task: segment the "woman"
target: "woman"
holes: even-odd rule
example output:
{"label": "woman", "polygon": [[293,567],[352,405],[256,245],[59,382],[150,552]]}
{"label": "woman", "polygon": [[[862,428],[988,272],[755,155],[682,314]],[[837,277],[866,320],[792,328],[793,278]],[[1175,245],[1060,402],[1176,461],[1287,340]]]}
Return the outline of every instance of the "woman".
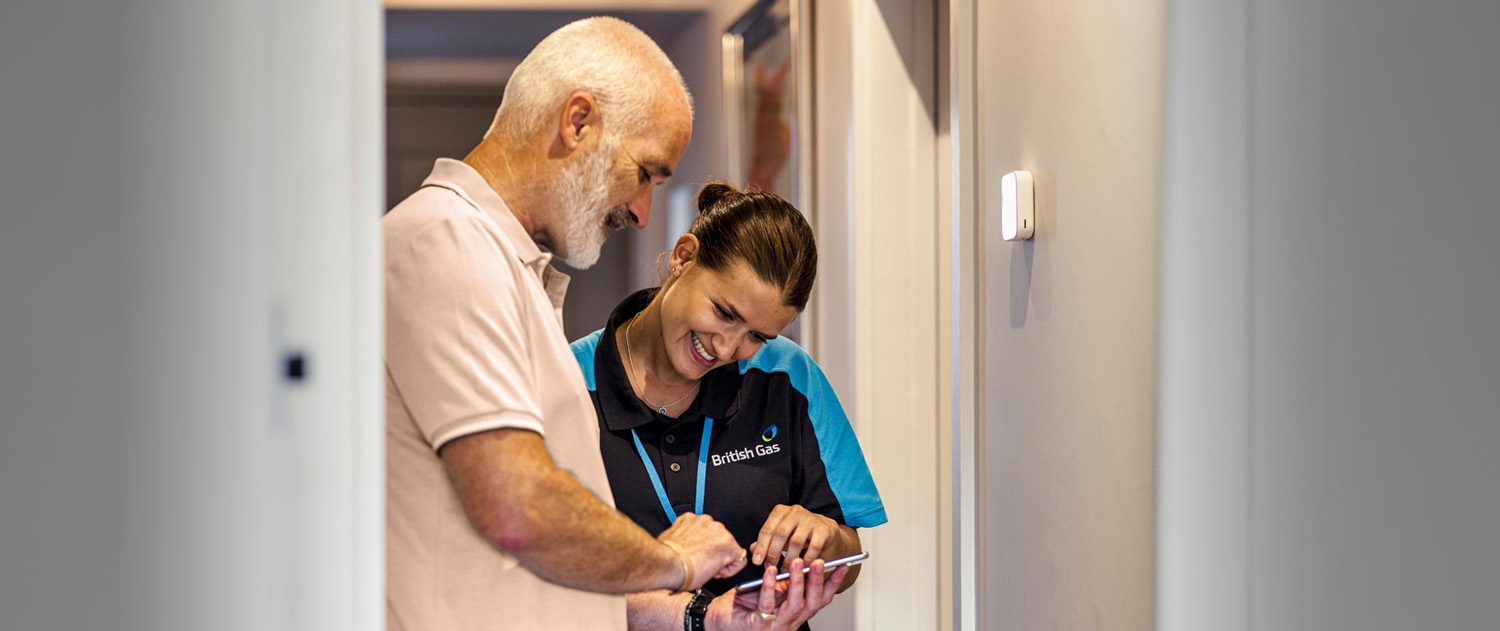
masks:
{"label": "woman", "polygon": [[[856,439],[839,402],[819,368],[796,344],[776,335],[805,308],[816,273],[816,247],[811,230],[800,212],[774,194],[738,191],[725,183],[706,185],[698,195],[699,216],[670,252],[668,274],[662,287],[633,293],[617,306],[604,329],[572,343],[599,416],[601,449],[617,507],[654,535],[666,529],[677,515],[691,510],[718,518],[750,552],[752,562],[737,576],[708,582],[704,594],[645,593],[629,596],[631,629],[806,629],[805,621],[858,575],[856,568],[831,574],[823,596],[821,559],[834,559],[861,551],[857,528],[885,523],[885,512]],[[813,577],[792,583],[787,601],[776,607],[769,589],[762,600],[744,596],[736,610],[733,585],[782,570],[800,571],[805,564],[814,565]]]}

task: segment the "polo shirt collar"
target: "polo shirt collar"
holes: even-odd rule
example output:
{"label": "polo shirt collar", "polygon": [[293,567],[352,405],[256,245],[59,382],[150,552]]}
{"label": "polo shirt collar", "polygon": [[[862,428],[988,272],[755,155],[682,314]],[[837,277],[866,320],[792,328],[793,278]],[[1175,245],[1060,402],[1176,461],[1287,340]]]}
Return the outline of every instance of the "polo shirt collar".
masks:
{"label": "polo shirt collar", "polygon": [[512,245],[519,261],[539,277],[554,308],[561,310],[570,277],[551,266],[552,255],[539,247],[510,210],[508,206],[477,170],[465,162],[448,158],[438,158],[430,175],[423,181],[423,186],[437,186],[451,190],[493,220]]}
{"label": "polo shirt collar", "polygon": [[621,431],[636,428],[652,422],[663,422],[669,425],[700,421],[706,416],[727,422],[739,408],[740,387],[742,379],[737,362],[713,369],[703,378],[700,391],[686,410],[676,419],[660,415],[635,396],[624,368],[622,352],[615,343],[615,334],[618,328],[643,310],[652,300],[659,288],[651,288],[635,292],[620,302],[611,314],[597,344],[594,359],[601,414],[609,431]]}

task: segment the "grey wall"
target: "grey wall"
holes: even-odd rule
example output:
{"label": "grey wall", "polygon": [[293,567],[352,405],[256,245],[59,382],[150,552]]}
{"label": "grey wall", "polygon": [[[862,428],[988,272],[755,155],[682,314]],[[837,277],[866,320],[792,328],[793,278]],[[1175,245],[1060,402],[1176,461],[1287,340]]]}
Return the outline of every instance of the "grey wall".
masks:
{"label": "grey wall", "polygon": [[[1171,97],[1163,243],[1162,601],[1164,629],[1493,629],[1500,616],[1500,551],[1493,534],[1500,531],[1500,332],[1500,248],[1496,177],[1500,172],[1500,88],[1499,5],[1489,2],[1388,2],[1259,0],[1174,6]],[[1173,326],[1217,315],[1211,326]],[[1191,31],[1221,33],[1221,38],[1176,36]]]}
{"label": "grey wall", "polygon": [[[980,486],[980,629],[1099,628],[1142,631],[1153,628],[1154,454],[1157,291],[1157,221],[1162,90],[1163,2],[1042,2],[1007,1],[976,4],[978,117],[981,128],[980,192],[982,392]],[[1033,242],[1007,243],[998,237],[998,181],[1005,172],[1028,168],[1037,176],[1037,229]]]}
{"label": "grey wall", "polygon": [[[131,4],[64,2],[8,7],[0,31],[0,185],[5,197],[0,241],[0,627],[7,629],[371,629],[383,620],[378,263],[379,173],[379,20],[374,5],[332,1],[165,0]],[[282,353],[301,350],[309,360],[305,381],[282,380]]]}

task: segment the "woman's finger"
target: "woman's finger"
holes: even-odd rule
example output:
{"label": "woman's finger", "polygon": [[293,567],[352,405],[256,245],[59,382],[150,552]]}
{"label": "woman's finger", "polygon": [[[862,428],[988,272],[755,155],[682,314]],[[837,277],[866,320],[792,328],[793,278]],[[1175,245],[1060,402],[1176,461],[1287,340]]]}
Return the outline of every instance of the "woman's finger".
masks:
{"label": "woman's finger", "polygon": [[816,528],[810,533],[804,558],[811,559],[821,558],[824,547],[830,538],[830,534],[826,527],[821,526]]}
{"label": "woman's finger", "polygon": [[765,563],[769,559],[773,565],[779,565],[780,556],[786,537],[786,533],[782,532],[782,523],[789,511],[789,507],[778,504],[767,518],[763,525],[756,542],[757,550],[753,562],[758,565]]}
{"label": "woman's finger", "polygon": [[788,558],[795,558],[800,557],[810,562],[816,557],[810,554],[804,556],[803,551],[807,548],[814,531],[820,526],[810,513],[804,509],[796,512],[794,517],[784,521],[796,521],[796,527],[788,537],[787,542],[786,554]]}

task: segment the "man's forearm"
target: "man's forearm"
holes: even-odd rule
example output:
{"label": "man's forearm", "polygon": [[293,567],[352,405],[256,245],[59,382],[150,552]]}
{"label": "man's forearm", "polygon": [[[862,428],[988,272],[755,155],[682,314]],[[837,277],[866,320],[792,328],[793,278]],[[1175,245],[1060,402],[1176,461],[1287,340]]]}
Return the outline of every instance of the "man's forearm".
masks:
{"label": "man's forearm", "polygon": [[691,594],[671,594],[666,591],[660,590],[627,595],[627,619],[629,631],[676,631],[682,628],[687,605],[691,598]]}
{"label": "man's forearm", "polygon": [[621,513],[607,506],[565,471],[553,468],[548,476],[538,482],[528,508],[531,521],[539,526],[534,535],[523,545],[506,549],[534,573],[553,581],[586,590],[609,592],[638,592],[679,586],[684,578],[681,561],[675,553]]}
{"label": "man's forearm", "polygon": [[497,430],[454,440],[441,453],[471,522],[484,535],[538,575],[559,583],[586,590],[620,593],[679,587],[684,579],[682,564],[677,554],[620,513],[605,504],[570,474],[556,466],[539,435],[525,430]]}

